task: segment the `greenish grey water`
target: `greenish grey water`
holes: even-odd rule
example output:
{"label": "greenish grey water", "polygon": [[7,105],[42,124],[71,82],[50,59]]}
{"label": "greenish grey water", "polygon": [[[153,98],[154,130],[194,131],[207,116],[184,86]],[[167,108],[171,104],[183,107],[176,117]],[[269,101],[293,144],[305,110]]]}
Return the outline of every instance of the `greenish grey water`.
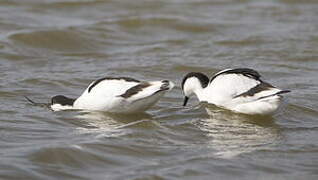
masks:
{"label": "greenish grey water", "polygon": [[[0,155],[0,179],[254,179],[318,179],[318,80],[318,1],[277,0],[215,0],[211,1],[207,0],[161,0],[157,1],[137,0],[133,1],[127,0],[112,1],[104,0],[1,0],[0,5]],[[208,113],[205,109],[206,105],[195,106],[198,102],[193,98],[189,103],[193,108],[181,108],[182,96],[179,85],[169,93],[156,105],[144,114],[126,116],[68,111],[64,112],[52,112],[44,108],[31,106],[22,97],[26,95],[37,101],[46,102],[54,95],[61,94],[77,97],[92,80],[107,75],[127,76],[145,80],[160,79],[169,79],[179,84],[184,74],[191,71],[200,71],[211,74],[228,67],[249,67],[258,70],[266,80],[279,87],[292,90],[287,96],[286,107],[272,117],[259,117],[239,115],[210,106]]]}

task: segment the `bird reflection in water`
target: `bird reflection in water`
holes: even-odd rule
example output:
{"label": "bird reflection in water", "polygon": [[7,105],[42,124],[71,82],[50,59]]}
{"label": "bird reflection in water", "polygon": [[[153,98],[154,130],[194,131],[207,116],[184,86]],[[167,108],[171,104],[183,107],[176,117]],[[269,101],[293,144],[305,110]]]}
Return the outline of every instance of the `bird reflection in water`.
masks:
{"label": "bird reflection in water", "polygon": [[126,115],[114,114],[96,111],[81,111],[80,113],[75,116],[76,120],[76,125],[80,127],[76,128],[81,131],[80,132],[84,133],[95,132],[103,132],[103,136],[116,136],[121,134],[124,133],[124,128],[132,126],[142,124],[145,122],[151,121],[152,117],[148,114],[144,113],[130,115]]}
{"label": "bird reflection in water", "polygon": [[212,155],[223,158],[232,158],[237,156],[243,153],[247,153],[259,150],[264,150],[273,148],[278,143],[280,139],[280,135],[278,126],[274,122],[274,118],[267,116],[252,116],[234,113],[217,107],[216,106],[204,104],[204,106],[210,118],[201,119],[195,123],[202,131],[206,132],[208,137],[212,140],[208,142],[208,146],[209,146],[216,151]]}

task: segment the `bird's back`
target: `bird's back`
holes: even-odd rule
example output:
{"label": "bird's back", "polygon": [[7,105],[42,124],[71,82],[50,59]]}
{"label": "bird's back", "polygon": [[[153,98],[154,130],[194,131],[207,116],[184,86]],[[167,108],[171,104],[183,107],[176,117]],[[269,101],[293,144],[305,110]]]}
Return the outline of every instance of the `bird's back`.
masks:
{"label": "bird's back", "polygon": [[260,79],[260,76],[255,76],[247,74],[233,73],[224,73],[214,78],[210,83],[206,92],[210,96],[207,96],[210,103],[226,107],[232,109],[241,105],[245,104],[250,103],[251,106],[260,104],[263,106],[268,104],[275,107],[279,105],[281,98],[277,93],[281,92],[283,91]]}
{"label": "bird's back", "polygon": [[225,74],[215,77],[210,83],[205,92],[205,96],[207,100],[214,104],[222,104],[231,100],[236,96],[245,92],[256,86],[261,83],[259,80],[256,80],[245,76],[241,74]]}
{"label": "bird's back", "polygon": [[[138,82],[129,82],[122,80],[105,80],[98,83],[99,84],[94,84],[95,82],[91,83],[88,87],[79,98],[75,101],[74,106],[75,108],[84,109],[97,110],[101,110],[105,109],[106,110],[121,103],[121,99],[119,96],[124,93],[129,89],[138,84]],[[94,85],[93,89],[91,86]]]}
{"label": "bird's back", "polygon": [[153,81],[149,82],[141,81],[133,81],[129,79],[104,79],[106,80],[91,83],[87,89],[83,93],[74,103],[74,108],[83,109],[94,110],[98,110],[111,112],[130,113],[130,112],[143,111],[147,109],[159,100],[159,98],[163,95],[165,91],[172,89],[173,85],[170,81]]}

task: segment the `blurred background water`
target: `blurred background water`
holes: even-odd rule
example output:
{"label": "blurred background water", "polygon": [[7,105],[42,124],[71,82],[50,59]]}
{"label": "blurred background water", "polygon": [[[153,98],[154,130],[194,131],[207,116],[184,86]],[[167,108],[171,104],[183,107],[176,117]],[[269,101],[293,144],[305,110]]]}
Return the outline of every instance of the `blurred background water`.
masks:
{"label": "blurred background water", "polygon": [[[318,2],[314,0],[301,1],[291,0],[133,0],[0,0],[0,7],[0,159],[0,179],[206,179],[318,179],[318,80]],[[272,117],[253,117],[236,114],[213,107],[207,112],[204,105],[195,106],[198,102],[193,98],[190,102],[192,108],[181,108],[182,94],[179,85],[182,78],[189,71],[200,71],[211,75],[220,70],[232,67],[245,67],[254,68],[262,74],[264,79],[279,87],[291,90],[285,108]],[[66,112],[52,112],[44,108],[31,106],[23,99],[24,94],[39,102],[47,102],[53,95],[62,94],[73,97],[78,97],[91,81],[107,75],[132,77],[143,80],[169,79],[175,82],[178,86],[146,113],[132,116],[110,115],[102,113]]]}

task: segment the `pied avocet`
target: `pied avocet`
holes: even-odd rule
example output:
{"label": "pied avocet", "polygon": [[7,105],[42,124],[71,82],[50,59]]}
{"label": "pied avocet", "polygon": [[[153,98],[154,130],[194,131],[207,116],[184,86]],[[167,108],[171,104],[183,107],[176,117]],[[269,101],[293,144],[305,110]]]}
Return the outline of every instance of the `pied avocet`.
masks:
{"label": "pied avocet", "polygon": [[49,106],[53,111],[65,110],[70,109],[79,109],[90,110],[103,111],[115,113],[133,113],[140,112],[144,111],[148,109],[158,101],[166,92],[171,90],[174,86],[172,82],[167,80],[157,81],[140,81],[132,78],[124,77],[106,77],[97,80],[91,83],[83,93],[81,96],[76,99],[69,98],[62,95],[58,95],[53,97]]}
{"label": "pied avocet", "polygon": [[236,69],[226,69],[217,73],[210,79],[202,73],[198,72],[192,72],[187,74],[184,78],[181,85],[185,97],[183,106],[186,106],[188,100],[191,95],[196,95],[200,102],[205,102],[237,112],[247,114],[260,114],[265,115],[274,113],[278,108],[281,103],[282,98],[282,94],[291,92],[287,90],[281,90],[266,82],[260,79],[261,75],[254,70],[246,68],[238,68]]}

